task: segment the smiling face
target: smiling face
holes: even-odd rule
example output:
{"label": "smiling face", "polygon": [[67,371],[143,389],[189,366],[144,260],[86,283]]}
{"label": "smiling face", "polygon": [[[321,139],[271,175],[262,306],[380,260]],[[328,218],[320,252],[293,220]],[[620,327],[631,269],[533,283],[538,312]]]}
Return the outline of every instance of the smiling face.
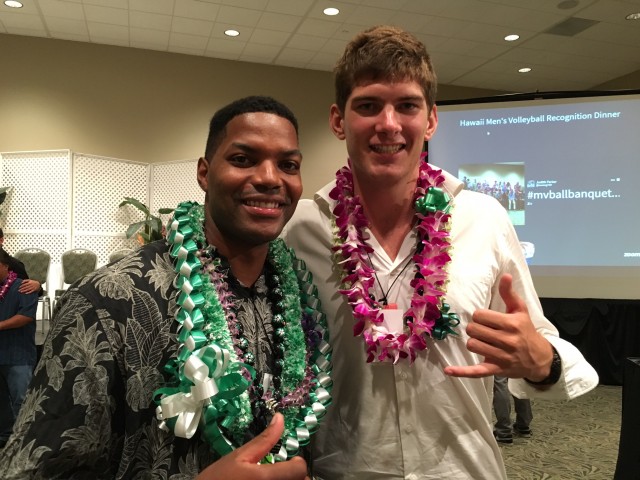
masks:
{"label": "smiling face", "polygon": [[226,256],[260,245],[266,244],[277,237],[293,214],[302,192],[300,169],[302,158],[298,145],[296,130],[289,120],[272,113],[253,112],[236,116],[227,123],[224,135],[210,160],[200,158],[198,165],[198,183],[207,194],[206,205],[206,226],[207,240],[221,250]]}
{"label": "smiling face", "polygon": [[430,139],[437,127],[437,113],[435,105],[429,112],[421,86],[416,81],[392,82],[374,82],[362,83],[355,87],[348,98],[343,113],[335,104],[331,107],[330,124],[335,135],[340,139],[345,140],[354,175],[358,183],[380,184],[385,183],[389,185],[405,181],[414,189],[418,168],[418,164],[424,141]]}

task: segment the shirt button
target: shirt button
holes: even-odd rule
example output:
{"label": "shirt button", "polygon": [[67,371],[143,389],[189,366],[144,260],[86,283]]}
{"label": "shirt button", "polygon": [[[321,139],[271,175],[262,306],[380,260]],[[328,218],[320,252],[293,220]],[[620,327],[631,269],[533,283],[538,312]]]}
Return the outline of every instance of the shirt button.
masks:
{"label": "shirt button", "polygon": [[411,425],[407,425],[405,429],[405,432],[409,434],[413,432],[413,426]]}
{"label": "shirt button", "polygon": [[400,372],[399,376],[402,380],[406,380],[408,376],[406,372],[402,371],[403,372]]}

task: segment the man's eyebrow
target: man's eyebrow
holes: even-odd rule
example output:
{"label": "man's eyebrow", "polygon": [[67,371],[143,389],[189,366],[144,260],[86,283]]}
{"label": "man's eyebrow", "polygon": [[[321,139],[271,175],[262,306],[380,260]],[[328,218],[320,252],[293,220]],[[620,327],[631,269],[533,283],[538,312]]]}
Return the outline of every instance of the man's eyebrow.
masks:
{"label": "man's eyebrow", "polygon": [[[361,96],[355,96],[352,98],[352,102],[361,101],[380,101],[382,97],[367,95]],[[410,95],[406,96],[400,97],[394,100],[398,101],[413,101],[426,102],[423,96],[419,95]]]}
{"label": "man's eyebrow", "polygon": [[298,156],[301,158],[302,158],[302,154],[300,150],[298,149],[293,149],[291,150],[287,150],[283,152],[282,151],[283,156],[289,157],[292,156]]}
{"label": "man's eyebrow", "polygon": [[368,95],[364,95],[362,96],[354,96],[351,100],[352,103],[356,102],[369,101],[380,101],[380,97]]}
{"label": "man's eyebrow", "polygon": [[[259,151],[259,150],[247,144],[242,143],[238,142],[232,142],[232,146],[241,150],[248,153],[255,153]],[[298,149],[292,149],[283,151],[280,155],[288,157],[293,156],[300,156],[302,159],[302,152]]]}
{"label": "man's eyebrow", "polygon": [[243,143],[237,142],[233,142],[230,144],[234,147],[247,152],[252,153],[256,153],[257,149],[249,145]]}
{"label": "man's eyebrow", "polygon": [[400,100],[403,101],[412,101],[425,102],[426,104],[426,100],[423,96],[419,95],[410,95],[412,96],[401,97]]}

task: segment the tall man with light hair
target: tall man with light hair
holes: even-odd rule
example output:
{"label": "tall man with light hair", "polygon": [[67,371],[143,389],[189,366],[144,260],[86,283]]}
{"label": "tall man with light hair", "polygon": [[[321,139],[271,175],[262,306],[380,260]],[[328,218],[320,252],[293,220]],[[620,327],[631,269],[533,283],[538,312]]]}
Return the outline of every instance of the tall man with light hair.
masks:
{"label": "tall man with light hair", "polygon": [[503,461],[492,430],[491,405],[493,375],[509,377],[509,390],[518,397],[573,398],[595,388],[598,376],[576,348],[558,337],[558,332],[544,316],[514,230],[504,208],[491,197],[463,190],[462,182],[422,159],[423,146],[437,129],[436,76],[425,46],[410,33],[394,27],[380,26],[365,30],[348,43],[335,68],[335,102],[330,109],[329,124],[337,139],[345,141],[349,159],[333,180],[310,200],[302,200],[284,236],[313,271],[320,290],[319,295],[328,318],[334,352],[334,403],[314,443],[314,473],[327,480],[412,479],[506,479]]}

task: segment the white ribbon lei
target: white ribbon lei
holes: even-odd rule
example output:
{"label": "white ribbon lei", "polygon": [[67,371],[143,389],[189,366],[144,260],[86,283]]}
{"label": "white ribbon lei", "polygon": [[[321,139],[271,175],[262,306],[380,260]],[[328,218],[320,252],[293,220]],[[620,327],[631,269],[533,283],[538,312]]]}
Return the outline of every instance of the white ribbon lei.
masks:
{"label": "white ribbon lei", "polygon": [[[216,381],[225,373],[229,363],[230,356],[228,351],[214,344],[206,346],[189,356],[184,365],[184,376],[194,384],[188,393],[180,392],[163,397],[157,411],[159,420],[163,421],[178,416],[173,433],[178,437],[190,439],[196,431],[202,414],[203,407],[210,402],[210,398],[215,396],[219,391]],[[214,352],[215,362],[215,367],[212,372],[201,359],[210,349]]]}

